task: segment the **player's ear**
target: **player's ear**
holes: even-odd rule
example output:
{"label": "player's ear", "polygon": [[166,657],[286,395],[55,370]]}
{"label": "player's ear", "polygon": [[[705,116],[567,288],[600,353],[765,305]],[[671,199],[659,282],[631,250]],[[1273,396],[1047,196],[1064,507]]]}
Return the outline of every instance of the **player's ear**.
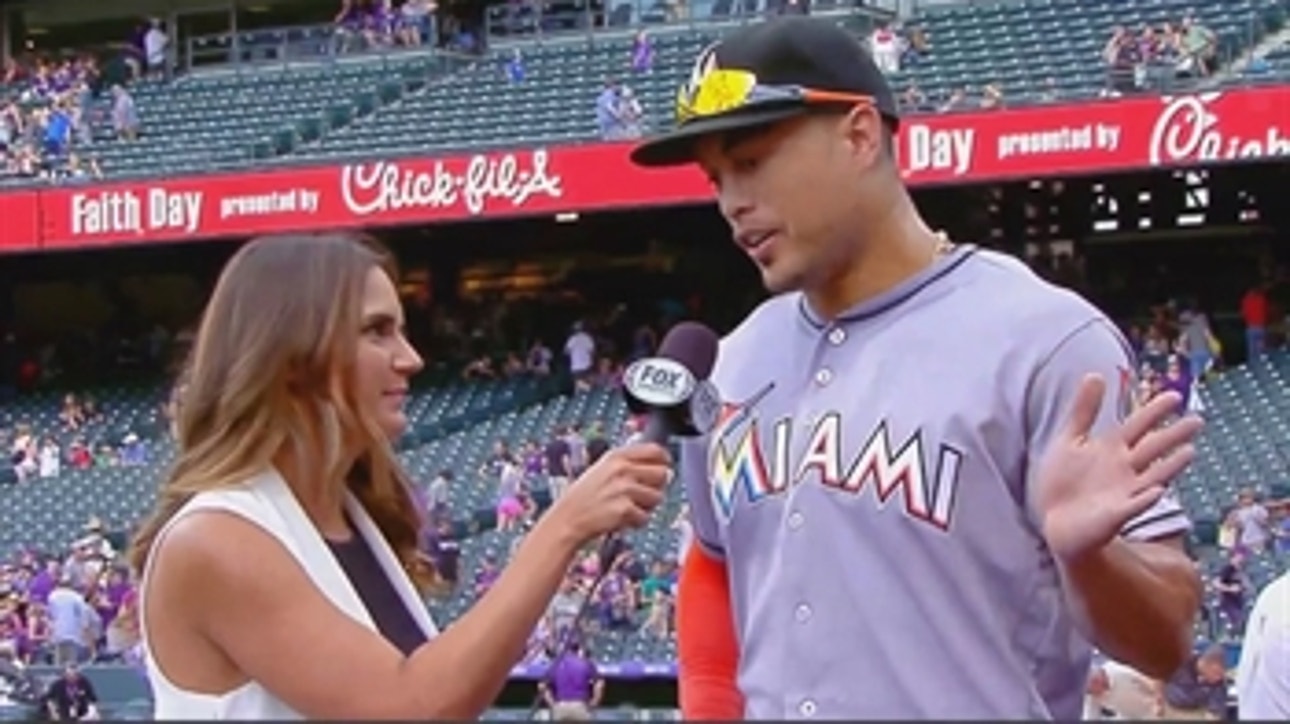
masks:
{"label": "player's ear", "polygon": [[870,167],[890,157],[891,142],[889,129],[876,108],[868,104],[856,104],[846,112],[841,125],[849,146],[857,161],[866,168]]}

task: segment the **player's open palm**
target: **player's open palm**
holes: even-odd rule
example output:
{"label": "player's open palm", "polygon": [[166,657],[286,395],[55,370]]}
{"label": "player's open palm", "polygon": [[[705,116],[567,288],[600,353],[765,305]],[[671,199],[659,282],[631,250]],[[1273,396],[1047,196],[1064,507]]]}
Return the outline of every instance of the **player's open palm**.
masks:
{"label": "player's open palm", "polygon": [[643,443],[624,446],[607,453],[575,480],[555,503],[549,514],[560,518],[560,523],[582,540],[588,540],[609,532],[629,527],[641,527],[648,521],[650,513],[663,501],[668,483],[672,476],[672,460],[667,450],[656,444]]}
{"label": "player's open palm", "polygon": [[1057,557],[1071,561],[1108,544],[1130,520],[1149,509],[1165,492],[1170,483],[1186,468],[1196,453],[1192,443],[1204,424],[1193,414],[1164,425],[1180,408],[1182,397],[1173,391],[1159,394],[1133,412],[1122,424],[1095,436],[1090,434],[1104,400],[1106,381],[1098,375],[1089,375],[1081,382],[1064,429],[1052,440],[1038,471],[1036,504],[1046,542]]}

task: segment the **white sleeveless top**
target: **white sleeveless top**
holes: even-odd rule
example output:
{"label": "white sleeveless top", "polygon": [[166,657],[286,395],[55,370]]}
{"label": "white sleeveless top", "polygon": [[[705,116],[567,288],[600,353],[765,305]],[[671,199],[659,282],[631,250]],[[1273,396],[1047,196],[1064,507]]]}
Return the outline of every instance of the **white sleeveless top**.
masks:
{"label": "white sleeveless top", "polygon": [[[200,493],[185,505],[162,529],[163,533],[183,517],[197,510],[221,510],[233,513],[255,524],[278,540],[292,555],[321,592],[342,612],[374,632],[379,632],[365,606],[323,538],[309,519],[282,477],[271,469],[237,487]],[[187,691],[170,682],[158,665],[147,643],[145,632],[143,652],[154,701],[154,718],[158,720],[189,719],[305,719],[254,680],[223,694],[216,695]],[[355,497],[347,493],[345,504],[348,513],[412,615],[430,639],[439,633],[426,605],[377,527]],[[140,600],[144,596],[150,565],[145,569],[139,590]],[[148,631],[142,618],[146,606],[140,601],[141,630]]]}

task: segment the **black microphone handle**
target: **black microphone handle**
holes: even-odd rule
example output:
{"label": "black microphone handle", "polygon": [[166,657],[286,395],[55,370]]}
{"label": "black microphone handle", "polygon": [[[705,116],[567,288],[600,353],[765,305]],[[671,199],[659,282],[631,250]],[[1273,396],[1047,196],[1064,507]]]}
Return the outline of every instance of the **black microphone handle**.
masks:
{"label": "black microphone handle", "polygon": [[673,434],[673,425],[667,410],[659,408],[650,408],[647,414],[646,424],[638,441],[666,445],[669,441]]}

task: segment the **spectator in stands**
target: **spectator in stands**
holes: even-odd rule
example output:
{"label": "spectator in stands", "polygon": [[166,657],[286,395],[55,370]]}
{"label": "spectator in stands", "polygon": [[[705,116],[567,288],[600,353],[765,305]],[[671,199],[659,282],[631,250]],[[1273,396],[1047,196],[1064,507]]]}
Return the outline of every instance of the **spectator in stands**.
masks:
{"label": "spectator in stands", "polygon": [[529,639],[524,653],[521,658],[520,664],[540,664],[548,661],[550,653],[555,649],[557,645],[550,628],[550,619],[545,616],[537,622]]}
{"label": "spectator in stands", "polygon": [[874,60],[880,70],[887,74],[899,73],[901,56],[904,52],[903,39],[889,23],[879,22],[870,36],[869,41],[870,50]]}
{"label": "spectator in stands", "polygon": [[1004,94],[1000,87],[997,83],[988,83],[982,87],[980,103],[981,109],[1002,109],[1004,106]]}
{"label": "spectator in stands", "polygon": [[914,83],[910,83],[901,94],[899,98],[899,102],[903,111],[914,114],[926,111],[928,102],[926,97],[922,90]]}
{"label": "spectator in stands", "polygon": [[162,19],[152,17],[149,21],[149,26],[143,37],[143,46],[145,65],[145,71],[148,76],[156,78],[167,77],[169,69],[168,59],[170,48],[170,40],[163,26]]}
{"label": "spectator in stands", "polygon": [[100,623],[98,615],[76,588],[71,576],[63,574],[49,595],[47,603],[51,629],[50,640],[53,651],[53,664],[64,666],[87,660],[90,656],[89,644],[97,638],[97,630]]}
{"label": "spectator in stands", "polygon": [[586,438],[585,448],[586,452],[586,461],[588,466],[592,465],[611,448],[611,443],[605,435],[602,426],[600,422],[593,422],[588,428]]}
{"label": "spectator in stands", "polygon": [[552,434],[544,449],[547,479],[551,498],[555,500],[560,498],[564,494],[573,478],[573,466],[570,447],[568,441],[564,438],[563,431],[556,429]]}
{"label": "spectator in stands", "polygon": [[646,632],[661,639],[671,635],[673,627],[674,581],[669,577],[667,564],[662,561],[656,561],[651,565],[649,574],[640,583],[640,602],[647,612],[642,628]]}
{"label": "spectator in stands", "polygon": [[505,378],[513,378],[522,375],[525,371],[525,365],[516,352],[508,350],[502,363],[502,373]]}
{"label": "spectator in stands", "polygon": [[602,140],[622,140],[640,137],[642,131],[640,121],[643,115],[643,111],[630,90],[616,80],[609,79],[598,96],[595,110],[597,127]]}
{"label": "spectator in stands", "polygon": [[530,521],[531,503],[524,485],[523,469],[518,460],[508,452],[501,462],[498,478],[498,501],[496,505],[496,529],[500,532],[506,532],[524,528]]}
{"label": "spectator in stands", "polygon": [[37,122],[43,129],[43,143],[42,150],[51,167],[63,158],[70,149],[72,141],[72,123],[67,101],[59,100],[52,104],[51,108],[38,111],[36,116]]}
{"label": "spectator in stands", "polygon": [[677,535],[675,561],[684,561],[693,541],[693,531],[688,504],[683,503],[670,527]]}
{"label": "spectator in stands", "polygon": [[554,640],[560,640],[569,635],[586,596],[574,575],[570,575],[565,578],[558,592],[552,600],[546,618],[549,623],[549,629]]}
{"label": "spectator in stands", "polygon": [[1179,349],[1186,357],[1191,378],[1198,381],[1202,380],[1209,371],[1214,361],[1217,341],[1212,331],[1207,315],[1192,304],[1178,315],[1180,330]]}
{"label": "spectator in stands", "polygon": [[647,74],[652,70],[655,53],[652,40],[647,31],[643,29],[637,32],[633,40],[630,61],[630,66],[632,71],[639,74]]}
{"label": "spectator in stands", "polygon": [[437,526],[441,522],[450,518],[449,499],[449,491],[453,478],[453,471],[444,468],[435,476],[427,486],[426,493],[426,510],[427,518],[431,525]]}
{"label": "spectator in stands", "polygon": [[596,369],[591,379],[591,385],[606,389],[616,389],[621,386],[623,370],[622,366],[609,357],[600,357],[597,363]]}
{"label": "spectator in stands", "polygon": [[87,469],[93,466],[93,458],[88,445],[84,438],[80,437],[76,437],[70,442],[68,450],[68,463],[71,468],[82,470]]}
{"label": "spectator in stands", "polygon": [[1158,714],[1160,718],[1175,720],[1198,719],[1225,719],[1228,700],[1225,655],[1222,646],[1214,645],[1197,655],[1192,655],[1182,667],[1162,685],[1158,706]]}
{"label": "spectator in stands", "polygon": [[369,48],[380,48],[387,47],[395,41],[400,14],[393,4],[393,0],[369,0],[369,8],[366,15],[365,38]]}
{"label": "spectator in stands", "polygon": [[953,88],[943,103],[938,107],[938,112],[945,113],[952,112],[965,109],[968,104],[968,90],[965,88]]}
{"label": "spectator in stands", "polygon": [[1245,328],[1245,336],[1247,360],[1252,363],[1257,361],[1267,349],[1266,334],[1270,317],[1269,312],[1269,292],[1271,285],[1266,280],[1248,289],[1242,297],[1240,309]]}
{"label": "spectator in stands", "polygon": [[1202,24],[1189,13],[1182,18],[1180,25],[1180,44],[1184,71],[1196,76],[1208,76],[1214,71],[1213,65],[1217,52],[1217,36],[1212,30]]}
{"label": "spectator in stands", "polygon": [[[53,660],[53,650],[51,642],[52,626],[46,606],[38,603],[28,602],[26,611],[25,636],[21,638],[21,653],[25,661],[31,662],[48,663]],[[15,628],[22,624],[20,617],[15,617]]]}
{"label": "spectator in stands", "polygon": [[36,477],[39,471],[39,456],[37,438],[29,433],[20,432],[17,434],[12,451],[12,460],[14,472],[19,483],[26,482]]}
{"label": "spectator in stands", "polygon": [[90,157],[87,162],[82,163],[80,155],[71,152],[67,157],[66,167],[55,173],[55,178],[73,183],[86,182],[93,180],[101,180],[104,176],[96,158]]}
{"label": "spectator in stands", "polygon": [[589,465],[589,456],[586,437],[577,425],[569,425],[563,436],[568,446],[569,452],[570,470],[573,477],[580,475]]}
{"label": "spectator in stands", "polygon": [[1173,354],[1168,356],[1164,373],[1161,380],[1162,389],[1177,391],[1183,398],[1183,410],[1189,405],[1193,389],[1193,380],[1179,355]]}
{"label": "spectator in stands", "polygon": [[509,58],[505,60],[502,66],[503,76],[511,83],[520,83],[524,81],[526,76],[525,64],[522,52],[519,48],[514,48]]}
{"label": "spectator in stands", "polygon": [[604,680],[594,663],[585,653],[581,642],[574,640],[552,665],[547,677],[539,686],[541,696],[553,720],[593,720],[593,710],[599,705],[604,693]]}
{"label": "spectator in stands", "polygon": [[147,464],[147,443],[136,433],[130,430],[123,438],[118,450],[118,457],[121,465],[134,466]]}
{"label": "spectator in stands", "polygon": [[23,128],[23,117],[18,105],[13,100],[3,99],[3,105],[0,105],[0,152],[8,152],[16,147],[21,139]]}
{"label": "spectator in stands", "polygon": [[631,582],[624,570],[626,556],[619,556],[610,564],[610,568],[597,588],[596,619],[602,631],[633,631],[636,627],[634,616],[637,606]]}
{"label": "spectator in stands", "polygon": [[1231,517],[1236,530],[1235,548],[1238,550],[1260,552],[1265,548],[1270,538],[1269,529],[1270,514],[1267,508],[1258,501],[1253,489],[1244,489],[1238,496],[1237,505],[1231,513]]}
{"label": "spectator in stands", "polygon": [[435,20],[437,5],[429,0],[405,0],[400,9],[400,17],[397,27],[397,34],[400,42],[409,47],[415,47],[427,43],[432,46],[437,45],[437,32]]}
{"label": "spectator in stands", "polygon": [[1132,92],[1137,88],[1138,70],[1142,61],[1139,44],[1129,31],[1122,26],[1117,25],[1112,30],[1111,35],[1103,49],[1103,61],[1107,69],[1107,82],[1106,95],[1116,96]]}
{"label": "spectator in stands", "polygon": [[540,339],[536,339],[528,351],[526,359],[526,368],[529,373],[540,376],[545,376],[551,373],[551,366],[554,356],[550,348]]}
{"label": "spectator in stands", "polygon": [[122,86],[118,84],[111,87],[112,100],[111,119],[113,129],[118,139],[132,141],[137,138],[140,128],[140,120],[136,105],[132,95]]}
{"label": "spectator in stands", "polygon": [[634,91],[628,86],[619,84],[618,108],[617,113],[620,126],[620,138],[625,139],[636,139],[642,137],[644,125],[644,109]]}
{"label": "spectator in stands", "polygon": [[54,478],[59,476],[61,465],[61,450],[55,438],[47,436],[42,441],[39,451],[39,477],[44,478]]}
{"label": "spectator in stands", "polygon": [[1132,668],[1095,654],[1086,691],[1084,720],[1096,721],[1111,720],[1149,720],[1158,718],[1161,683],[1150,679]]}
{"label": "spectator in stands", "polygon": [[1157,41],[1155,51],[1158,62],[1176,72],[1184,69],[1179,67],[1182,60],[1181,39],[1180,33],[1173,23],[1167,21],[1162,23],[1156,35]]}
{"label": "spectator in stands", "polygon": [[61,578],[61,563],[54,559],[47,559],[40,570],[33,575],[27,587],[28,601],[34,603],[43,605],[47,603],[50,595]]}
{"label": "spectator in stands", "polygon": [[363,0],[341,0],[339,9],[333,20],[336,32],[340,52],[347,52],[354,48],[363,36],[366,19],[364,9]]}
{"label": "spectator in stands", "polygon": [[1218,594],[1218,612],[1226,625],[1228,637],[1239,635],[1244,627],[1245,604],[1250,586],[1244,568],[1245,552],[1239,548],[1230,553],[1228,561],[1220,570],[1214,580],[1213,585]]}
{"label": "spectator in stands", "polygon": [[141,642],[137,605],[137,596],[132,592],[122,599],[106,631],[103,652],[106,658],[112,660],[126,660],[133,655],[137,655]]}
{"label": "spectator in stands", "polygon": [[485,557],[481,562],[474,577],[473,586],[474,597],[477,599],[483,596],[496,582],[500,575],[500,571],[496,559],[491,555]]}
{"label": "spectator in stands", "polygon": [[907,26],[902,34],[905,40],[904,44],[904,51],[901,58],[904,65],[912,65],[928,55],[931,49],[930,39],[926,30],[921,26]]}
{"label": "spectator in stands", "polygon": [[584,322],[580,321],[573,325],[571,332],[564,345],[564,351],[569,370],[580,389],[585,389],[590,380],[596,355],[596,345],[593,337],[588,332]]}
{"label": "spectator in stands", "polygon": [[496,379],[497,375],[491,356],[487,354],[481,354],[470,361],[462,370],[462,379],[468,381],[475,381]]}
{"label": "spectator in stands", "polygon": [[56,721],[79,721],[96,720],[100,718],[97,707],[98,698],[92,683],[82,674],[74,664],[66,664],[63,675],[52,682],[45,696],[45,704],[49,718]]}
{"label": "spectator in stands", "polygon": [[437,534],[435,538],[436,545],[432,556],[439,576],[450,589],[455,589],[460,579],[460,543],[454,533],[451,520],[440,520],[438,524]]}

